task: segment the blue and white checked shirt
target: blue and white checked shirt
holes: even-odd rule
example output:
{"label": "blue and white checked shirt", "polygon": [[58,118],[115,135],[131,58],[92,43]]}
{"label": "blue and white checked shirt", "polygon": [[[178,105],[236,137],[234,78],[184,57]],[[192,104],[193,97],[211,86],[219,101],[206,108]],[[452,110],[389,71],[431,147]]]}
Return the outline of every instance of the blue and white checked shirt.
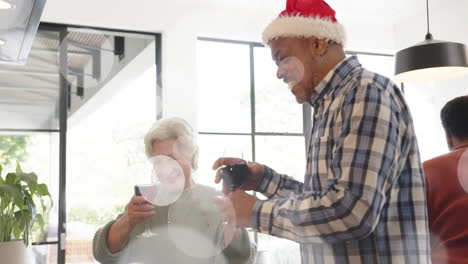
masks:
{"label": "blue and white checked shirt", "polygon": [[350,57],[339,63],[316,88],[311,100],[315,112],[304,184],[290,177],[278,173],[267,167],[264,179],[257,189],[270,199],[256,202],[253,210],[252,225],[257,231],[292,240],[301,244],[302,263],[430,263],[428,220],[426,208],[425,185],[416,138],[409,110],[398,87],[387,78],[364,69],[355,57]]}

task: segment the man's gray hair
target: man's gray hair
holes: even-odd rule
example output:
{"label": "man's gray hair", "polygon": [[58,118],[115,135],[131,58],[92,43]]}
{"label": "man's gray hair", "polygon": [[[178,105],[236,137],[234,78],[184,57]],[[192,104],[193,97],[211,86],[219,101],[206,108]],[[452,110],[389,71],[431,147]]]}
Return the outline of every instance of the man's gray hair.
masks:
{"label": "man's gray hair", "polygon": [[145,147],[145,151],[148,158],[152,158],[152,148],[153,142],[157,140],[160,141],[175,139],[177,148],[184,157],[191,161],[193,169],[197,169],[198,153],[198,147],[195,141],[192,127],[190,126],[188,122],[180,118],[174,117],[159,120],[154,123],[150,129],[146,134],[144,138]]}

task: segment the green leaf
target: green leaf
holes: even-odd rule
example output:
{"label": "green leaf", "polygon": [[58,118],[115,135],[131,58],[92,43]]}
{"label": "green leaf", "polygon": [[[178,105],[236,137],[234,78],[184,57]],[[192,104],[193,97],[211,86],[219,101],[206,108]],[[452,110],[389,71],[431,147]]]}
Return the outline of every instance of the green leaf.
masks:
{"label": "green leaf", "polygon": [[20,224],[23,230],[27,229],[30,226],[33,219],[33,215],[28,211],[24,210],[21,215],[20,222]]}
{"label": "green leaf", "polygon": [[33,217],[30,212],[29,210],[23,210],[21,211],[15,212],[15,220],[16,220],[14,224],[16,226],[21,230],[26,231],[29,229],[32,223]]}
{"label": "green leaf", "polygon": [[15,206],[21,210],[23,210],[25,207],[25,201],[23,197],[19,198],[21,199],[16,199],[12,202]]}
{"label": "green leaf", "polygon": [[28,183],[28,184],[33,183],[37,183],[38,179],[37,175],[34,173],[29,173],[17,172],[16,174],[19,179],[17,180],[22,181]]}
{"label": "green leaf", "polygon": [[[0,163],[0,180],[2,180],[3,180],[1,176],[3,168]],[[1,184],[1,181],[0,182]]]}
{"label": "green leaf", "polygon": [[17,159],[16,162],[16,173],[22,173],[23,172],[21,167]]}
{"label": "green leaf", "polygon": [[5,183],[8,184],[16,184],[18,180],[18,178],[16,174],[14,173],[9,173],[6,175],[6,179]]}
{"label": "green leaf", "polygon": [[24,230],[25,226],[23,221],[24,216],[22,215],[24,215],[22,210],[20,211],[15,212],[15,223],[14,221],[13,225],[18,227],[20,230]]}
{"label": "green leaf", "polygon": [[28,186],[32,196],[36,191],[38,183],[37,182],[38,178],[36,174],[32,172],[33,173],[17,173],[17,175],[19,179],[20,182],[24,182],[27,183]]}
{"label": "green leaf", "polygon": [[25,192],[24,195],[24,202],[23,211],[27,211],[27,212],[31,217],[29,218],[33,219],[35,218],[36,212],[36,206],[31,195],[29,193]]}
{"label": "green leaf", "polygon": [[[33,198],[29,192],[23,190],[24,203],[27,207],[27,209],[31,210],[36,208]],[[26,209],[25,207],[24,209]]]}
{"label": "green leaf", "polygon": [[44,200],[42,196],[41,196],[37,193],[36,192],[36,196],[39,200],[41,204],[42,208],[42,212],[45,212],[47,208],[46,207],[45,201]]}
{"label": "green leaf", "polygon": [[50,196],[47,185],[45,184],[38,184],[37,187],[37,192],[42,196]]}
{"label": "green leaf", "polygon": [[17,186],[16,185],[0,184],[0,194],[2,194],[1,197],[4,197],[3,193],[4,194],[13,198],[13,200],[17,201],[18,200],[22,200],[23,197],[22,196],[21,189]]}
{"label": "green leaf", "polygon": [[21,236],[22,230],[19,225],[15,224],[13,227],[13,234],[15,238],[15,239],[19,239]]}
{"label": "green leaf", "polygon": [[40,229],[43,229],[45,224],[42,214],[37,214],[37,222],[40,227]]}

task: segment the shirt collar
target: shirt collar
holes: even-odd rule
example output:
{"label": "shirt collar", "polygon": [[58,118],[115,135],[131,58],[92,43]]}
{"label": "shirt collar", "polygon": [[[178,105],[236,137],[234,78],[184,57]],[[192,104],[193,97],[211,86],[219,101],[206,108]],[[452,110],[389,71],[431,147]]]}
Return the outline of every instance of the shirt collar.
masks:
{"label": "shirt collar", "polygon": [[464,148],[467,148],[468,146],[468,144],[464,144],[462,145],[457,147],[452,150],[453,151]]}
{"label": "shirt collar", "polygon": [[335,65],[320,82],[315,88],[313,93],[311,97],[310,103],[314,109],[315,108],[320,105],[326,95],[336,88],[339,84],[354,68],[358,67],[362,67],[358,60],[356,56],[352,56],[345,59]]}

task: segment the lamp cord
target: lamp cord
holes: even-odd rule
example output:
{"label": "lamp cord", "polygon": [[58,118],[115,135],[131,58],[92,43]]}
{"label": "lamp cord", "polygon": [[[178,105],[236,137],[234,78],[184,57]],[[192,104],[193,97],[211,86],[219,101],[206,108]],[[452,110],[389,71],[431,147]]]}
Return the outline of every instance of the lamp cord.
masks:
{"label": "lamp cord", "polygon": [[428,0],[426,0],[426,9],[427,13],[426,18],[427,16],[427,33],[430,33],[429,22],[429,9]]}
{"label": "lamp cord", "polygon": [[427,25],[427,29],[426,40],[432,40],[433,38],[431,33],[430,32],[430,27],[429,23],[430,25],[429,18],[429,0],[426,0],[426,11]]}

